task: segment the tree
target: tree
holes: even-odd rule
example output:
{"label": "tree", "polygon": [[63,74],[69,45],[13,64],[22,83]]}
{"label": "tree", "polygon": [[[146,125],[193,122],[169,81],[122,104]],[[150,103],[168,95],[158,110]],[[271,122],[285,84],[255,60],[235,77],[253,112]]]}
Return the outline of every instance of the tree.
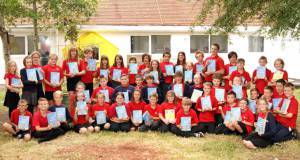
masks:
{"label": "tree", "polygon": [[300,1],[296,0],[274,0],[270,1],[266,0],[206,0],[200,13],[198,17],[196,24],[201,24],[206,19],[208,15],[218,10],[218,15],[211,28],[208,32],[219,33],[231,33],[238,32],[236,27],[242,25],[247,26],[247,23],[254,20],[259,22],[261,25],[259,32],[264,33],[271,37],[280,36],[290,36],[294,38],[299,38],[300,34]]}

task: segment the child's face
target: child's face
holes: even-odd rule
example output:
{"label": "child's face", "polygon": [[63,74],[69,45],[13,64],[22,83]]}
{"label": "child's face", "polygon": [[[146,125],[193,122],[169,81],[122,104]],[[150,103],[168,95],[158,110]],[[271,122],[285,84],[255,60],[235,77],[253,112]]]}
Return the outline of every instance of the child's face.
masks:
{"label": "child's face", "polygon": [[211,87],[207,85],[205,85],[204,84],[203,89],[205,95],[209,95],[211,90]]}
{"label": "child's face", "polygon": [[278,61],[275,61],[274,67],[278,70],[283,68],[283,66],[280,61],[276,60]]}
{"label": "child's face", "polygon": [[48,109],[48,101],[40,101],[38,104],[39,109],[42,111],[47,111]]}
{"label": "child's face", "polygon": [[89,51],[85,53],[84,56],[86,59],[89,59],[93,57],[93,52],[91,51]]}
{"label": "child's face", "polygon": [[109,62],[105,59],[103,59],[101,63],[104,65],[107,65],[108,63]]}
{"label": "child's face", "polygon": [[60,104],[61,103],[63,99],[62,95],[56,94],[53,95],[54,102]]}
{"label": "child's face", "polygon": [[83,92],[79,93],[77,95],[77,100],[80,101],[84,101],[85,100],[85,96],[84,96]]}
{"label": "child's face", "polygon": [[40,56],[36,54],[35,53],[32,57],[32,60],[33,64],[38,65],[40,62]]}
{"label": "child's face", "polygon": [[230,104],[234,103],[236,99],[234,95],[228,95],[227,98],[227,102]]}
{"label": "child's face", "polygon": [[155,61],[152,63],[152,68],[155,69],[157,69],[159,64]]}
{"label": "child's face", "polygon": [[191,63],[187,63],[186,68],[188,70],[193,70],[193,64]]}
{"label": "child's face", "polygon": [[172,102],[173,103],[175,99],[175,98],[172,94],[168,94],[167,97],[168,102]]}
{"label": "child's face", "polygon": [[15,73],[16,71],[17,66],[15,65],[17,64],[14,63],[10,64],[9,68],[10,66],[10,73]]}
{"label": "child's face", "polygon": [[116,63],[117,65],[121,65],[122,63],[122,59],[120,57],[116,57]]}
{"label": "child's face", "polygon": [[165,54],[163,57],[163,61],[165,62],[169,62],[171,57],[169,54]]}
{"label": "child's face", "polygon": [[28,106],[27,103],[20,103],[18,106],[19,111],[22,113],[24,113],[26,110]]}
{"label": "child's face", "polygon": [[147,84],[149,85],[153,84],[153,81],[155,81],[151,78],[147,78],[149,79],[146,79]]}
{"label": "child's face", "polygon": [[71,58],[76,58],[77,52],[76,50],[72,49],[70,52]]}
{"label": "child's face", "polygon": [[97,102],[100,104],[104,104],[105,100],[105,96],[104,95],[102,96],[98,96],[97,98]]}
{"label": "child's face", "polygon": [[32,60],[30,59],[26,59],[25,62],[25,67],[28,68],[32,67]]}
{"label": "child's face", "polygon": [[250,94],[252,100],[253,98],[253,100],[258,98],[259,96],[258,92],[254,91],[253,90]]}
{"label": "child's face", "polygon": [[175,79],[175,83],[182,83],[183,77],[179,76],[176,76]]}
{"label": "child's face", "polygon": [[218,52],[218,48],[216,46],[212,45],[211,47],[211,51],[212,55],[216,55]]}
{"label": "child's face", "polygon": [[138,86],[142,85],[143,81],[142,78],[136,78],[136,81],[135,81]]}
{"label": "child's face", "polygon": [[183,61],[185,58],[185,57],[181,52],[178,56],[179,61]]}
{"label": "child's face", "polygon": [[128,62],[130,63],[137,63],[136,60],[133,59]]}
{"label": "child's face", "polygon": [[242,82],[241,77],[235,77],[233,80],[233,84],[235,85],[239,85],[238,86],[242,84]]}
{"label": "child's face", "polygon": [[259,60],[259,65],[262,66],[266,66],[267,62],[266,60],[262,59]]}
{"label": "child's face", "polygon": [[239,100],[239,108],[240,106],[242,110],[245,110],[247,107],[247,102],[245,100],[241,100],[240,102]]}
{"label": "child's face", "polygon": [[264,94],[263,92],[264,97],[268,99],[271,98],[273,93],[269,90],[268,89],[264,89]]}
{"label": "child's face", "polygon": [[157,102],[158,101],[157,98],[152,96],[152,98],[151,96],[149,102],[150,100],[150,104],[155,105]]}
{"label": "child's face", "polygon": [[204,56],[201,54],[197,54],[196,57],[197,61],[199,62],[203,62]]}
{"label": "child's face", "polygon": [[285,87],[284,90],[284,94],[288,97],[292,97],[293,95],[293,89],[290,87]]}
{"label": "child's face", "polygon": [[84,86],[80,85],[79,85],[76,87],[76,91],[79,92],[83,92],[85,90]]}
{"label": "child's face", "polygon": [[101,78],[100,83],[100,84],[102,87],[106,87],[107,86],[107,82],[108,82],[105,78]]}
{"label": "child's face", "polygon": [[241,62],[237,63],[237,68],[240,69],[244,69],[245,62],[244,64],[244,62]]}
{"label": "child's face", "polygon": [[188,112],[190,108],[190,105],[189,105],[183,104],[185,105],[182,105],[183,110],[186,112]]}
{"label": "child's face", "polygon": [[213,79],[213,84],[215,87],[219,87],[221,84],[221,80],[219,79]]}
{"label": "child's face", "polygon": [[284,88],[283,84],[280,83],[276,83],[276,91],[279,93],[283,93],[284,92]]}
{"label": "child's face", "polygon": [[229,60],[231,64],[236,64],[237,62],[237,57],[236,56],[232,56]]}
{"label": "child's face", "polygon": [[198,85],[202,82],[201,81],[200,76],[194,76],[194,80],[193,78],[195,84]]}
{"label": "child's face", "polygon": [[134,100],[139,100],[141,96],[140,92],[135,91],[133,94]]}
{"label": "child's face", "polygon": [[259,100],[257,104],[257,109],[261,112],[266,112],[269,104],[262,100]]}
{"label": "child's face", "polygon": [[121,79],[121,85],[126,86],[124,85],[128,85],[129,81],[127,76],[122,76]]}
{"label": "child's face", "polygon": [[124,99],[122,95],[118,95],[116,98],[117,105],[118,104],[122,104],[124,101]]}
{"label": "child's face", "polygon": [[48,60],[50,61],[50,65],[56,65],[57,59],[57,57],[52,57]]}
{"label": "child's face", "polygon": [[147,56],[145,56],[143,60],[144,63],[149,63],[150,61],[149,57]]}

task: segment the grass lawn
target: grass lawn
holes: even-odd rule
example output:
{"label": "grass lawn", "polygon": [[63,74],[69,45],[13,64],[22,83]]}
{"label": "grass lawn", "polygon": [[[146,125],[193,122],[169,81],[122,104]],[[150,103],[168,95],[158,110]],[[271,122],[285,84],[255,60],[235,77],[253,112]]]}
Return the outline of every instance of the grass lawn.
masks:
{"label": "grass lawn", "polygon": [[[136,132],[124,133],[114,133],[106,131],[87,135],[81,135],[71,132],[52,141],[40,144],[39,145],[35,139],[29,142],[25,142],[15,139],[0,131],[0,160],[5,159],[71,159],[69,160],[78,159],[193,159],[253,159],[257,160],[264,159],[285,159],[289,160],[294,159],[300,159],[300,141],[291,141],[283,143],[279,146],[273,146],[265,149],[251,150],[246,149],[242,144],[240,138],[236,136],[224,136],[208,135],[203,138],[183,138],[177,137],[169,133],[165,134],[155,133],[157,132],[141,133]],[[0,116],[6,115],[7,109],[0,105]],[[0,94],[1,105],[3,104],[3,90]],[[297,99],[300,100],[300,89],[297,89]]]}

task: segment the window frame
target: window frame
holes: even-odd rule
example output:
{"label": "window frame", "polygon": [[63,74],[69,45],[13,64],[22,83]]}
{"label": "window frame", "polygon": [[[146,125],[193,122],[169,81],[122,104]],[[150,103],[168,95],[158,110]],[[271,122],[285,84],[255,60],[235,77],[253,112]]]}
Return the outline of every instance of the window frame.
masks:
{"label": "window frame", "polygon": [[211,43],[211,36],[227,36],[227,44],[226,43],[227,47],[227,52],[218,52],[222,54],[225,53],[225,54],[228,53],[229,40],[228,39],[229,39],[229,35],[218,35],[204,34],[191,34],[190,37],[190,47],[189,45],[190,54],[193,54],[193,52],[191,52],[191,42],[192,44],[191,37],[194,36],[208,36],[208,52],[205,52],[205,54],[207,54],[211,52],[211,45],[214,43]]}
{"label": "window frame", "polygon": [[[264,53],[265,47],[265,37],[263,36],[258,36],[248,35],[247,39],[248,37],[248,52],[251,53]],[[262,48],[262,51],[251,51],[250,48],[250,44],[251,40],[250,42],[250,37],[258,38],[262,38],[263,41],[262,46],[263,44]]]}

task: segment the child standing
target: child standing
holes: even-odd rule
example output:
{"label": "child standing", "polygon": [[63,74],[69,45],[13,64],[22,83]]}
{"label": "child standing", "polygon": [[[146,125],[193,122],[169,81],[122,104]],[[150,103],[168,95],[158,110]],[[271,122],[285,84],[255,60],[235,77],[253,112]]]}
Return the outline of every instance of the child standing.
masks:
{"label": "child standing", "polygon": [[[163,62],[160,63],[160,67],[161,71],[163,74],[164,79],[164,83],[162,85],[161,83],[162,91],[163,95],[165,95],[167,92],[169,88],[173,81],[174,69],[174,65],[171,61],[170,63],[171,53],[169,52],[164,52],[163,55]],[[172,74],[167,74],[167,68],[173,69],[173,74],[171,73]]]}
{"label": "child standing", "polygon": [[129,59],[129,63],[127,69],[128,67],[129,77],[129,84],[134,86],[136,85],[135,81],[138,70],[138,68],[134,67],[132,68],[135,68],[137,72],[135,73],[134,74],[134,70],[130,70],[130,66],[133,65],[131,66],[137,65],[137,61],[135,57],[130,57]]}
{"label": "child standing", "polygon": [[225,85],[224,88],[225,86],[226,91],[227,91],[231,90],[231,86],[229,84],[229,80],[232,73],[232,72],[237,70],[237,60],[238,56],[236,52],[232,51],[228,53],[228,58],[230,63],[225,65],[225,72],[223,77]]}
{"label": "child standing", "polygon": [[115,57],[113,66],[110,69],[110,79],[112,79],[112,88],[114,88],[114,89],[118,86],[120,85],[121,81],[121,76],[124,74],[128,75],[128,70],[124,65],[124,63],[122,55],[116,55]]}
{"label": "child standing", "polygon": [[276,81],[276,80],[281,79],[285,80],[285,82],[288,82],[288,73],[285,69],[284,71],[284,66],[285,64],[283,60],[284,59],[279,58],[277,59],[276,59],[274,63],[274,66],[276,69],[275,73],[274,71],[271,77],[271,82],[268,84],[274,86]]}
{"label": "child standing", "polygon": [[37,96],[37,100],[41,97],[45,97],[45,95],[43,87],[43,81],[42,81],[44,77],[44,71],[43,73],[42,67],[40,63],[41,59],[41,55],[39,51],[34,51],[31,53],[32,63],[32,68],[38,69],[36,70],[41,74],[38,74],[38,78],[39,80],[37,85],[38,91]]}
{"label": "child standing", "polygon": [[204,76],[203,70],[204,68],[204,53],[200,51],[196,51],[195,53],[195,57],[197,60],[198,61],[194,64],[193,69],[193,73],[196,74],[196,73],[201,75]]}
{"label": "child standing", "polygon": [[[271,75],[272,75],[271,71],[266,67],[267,63],[267,58],[265,56],[261,56],[259,59],[259,64],[260,66],[255,70],[254,70],[252,78],[253,83],[255,83],[255,86],[258,90],[260,95],[264,94],[263,93],[264,88],[268,85],[268,83],[271,79]],[[261,72],[265,72],[263,73],[259,73],[258,75],[258,71]],[[260,75],[260,74],[264,74],[265,75]],[[260,77],[260,76],[264,76],[265,77]]]}
{"label": "child standing", "polygon": [[[9,114],[8,112],[9,117],[10,117],[13,110],[17,108],[18,102],[20,98],[19,94],[20,92],[20,88],[23,88],[23,83],[21,82],[20,75],[18,75],[17,70],[17,65],[15,61],[9,61],[7,65],[7,70],[5,76],[4,76],[6,88],[7,89],[4,101],[4,106],[7,106],[9,109]],[[13,81],[15,82],[19,82],[17,84],[13,83]]]}

